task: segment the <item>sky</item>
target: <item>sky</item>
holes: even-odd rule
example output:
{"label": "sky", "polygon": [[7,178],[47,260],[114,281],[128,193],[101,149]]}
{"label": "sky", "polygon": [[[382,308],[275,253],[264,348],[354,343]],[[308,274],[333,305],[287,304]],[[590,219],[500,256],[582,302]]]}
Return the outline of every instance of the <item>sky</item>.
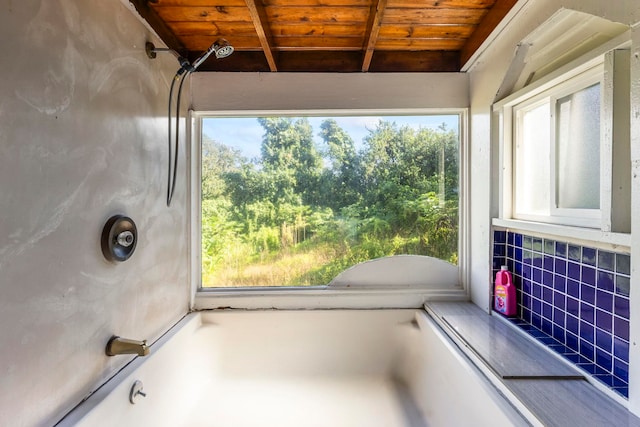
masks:
{"label": "sky", "polygon": [[[226,117],[208,117],[203,119],[202,124],[203,134],[216,141],[241,151],[242,155],[250,159],[260,156],[260,147],[264,130],[255,117],[230,118]],[[335,116],[331,117],[352,137],[358,150],[363,145],[362,141],[369,133],[369,129],[375,129],[379,120],[393,121],[400,126],[407,125],[416,129],[421,128],[437,128],[443,123],[447,124],[447,129],[458,129],[458,115],[429,115],[427,116]],[[314,137],[317,144],[321,144],[321,140],[318,136],[320,124],[329,117],[308,116],[309,121],[313,128]]]}

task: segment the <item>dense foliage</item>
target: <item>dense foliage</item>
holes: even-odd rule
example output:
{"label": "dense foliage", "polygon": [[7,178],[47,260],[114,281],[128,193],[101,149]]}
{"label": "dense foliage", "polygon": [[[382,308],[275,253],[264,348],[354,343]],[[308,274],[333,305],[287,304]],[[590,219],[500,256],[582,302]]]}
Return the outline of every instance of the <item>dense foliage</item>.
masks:
{"label": "dense foliage", "polygon": [[260,159],[246,159],[237,151],[206,136],[202,140],[202,254],[203,286],[286,286],[326,284],[344,269],[366,260],[397,254],[430,255],[457,264],[458,225],[458,135],[443,125],[437,130],[426,128],[416,129],[381,120],[364,140],[359,151],[352,138],[331,118],[323,121],[318,134],[322,140],[320,148],[314,143],[312,127],[306,118],[258,118],[264,130]]}

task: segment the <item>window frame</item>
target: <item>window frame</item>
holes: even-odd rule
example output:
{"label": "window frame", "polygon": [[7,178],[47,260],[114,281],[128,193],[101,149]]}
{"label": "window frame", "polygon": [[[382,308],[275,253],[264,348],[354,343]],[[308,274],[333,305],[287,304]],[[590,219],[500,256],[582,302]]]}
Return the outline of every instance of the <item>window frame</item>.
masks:
{"label": "window frame", "polygon": [[[629,130],[630,104],[629,98],[630,84],[630,34],[628,32],[616,37],[587,53],[554,70],[506,96],[494,100],[491,117],[496,154],[495,161],[501,166],[496,176],[496,202],[497,214],[492,220],[492,225],[516,230],[533,232],[590,242],[606,243],[618,246],[628,247],[630,243],[631,202],[630,197],[631,178],[630,164],[626,164],[630,147]],[[596,229],[577,225],[569,225],[514,218],[512,178],[513,170],[513,106],[539,94],[600,64],[604,64],[604,95],[600,102],[605,111],[601,121],[601,172],[606,179],[601,179],[601,223]]]}
{"label": "window frame", "polygon": [[[420,307],[427,299],[468,295],[468,221],[468,203],[466,199],[468,173],[467,166],[468,110],[463,108],[426,109],[334,110],[299,110],[293,111],[275,110],[243,111],[190,111],[189,115],[187,164],[188,164],[189,247],[191,296],[190,305],[192,309],[204,309],[224,307],[251,308],[303,308],[312,306],[318,308],[385,308]],[[203,288],[201,270],[201,146],[202,118],[210,117],[307,116],[355,116],[359,115],[405,116],[412,115],[457,115],[459,128],[459,188],[458,275],[462,286],[457,290],[424,288],[402,289],[392,287],[373,289],[333,289],[327,285],[303,287],[211,288]]]}
{"label": "window frame", "polygon": [[[558,100],[592,86],[598,83],[600,90],[600,116],[602,121],[604,113],[604,65],[600,63],[534,96],[528,97],[524,96],[520,101],[512,106],[513,127],[512,148],[513,157],[512,190],[511,198],[513,218],[518,220],[535,221],[553,224],[595,228],[600,228],[602,220],[602,205],[597,209],[559,208],[557,204],[558,182],[558,161],[557,157],[558,149],[558,123],[557,118]],[[517,199],[515,182],[518,176],[517,165],[517,151],[516,146],[522,137],[522,117],[524,113],[544,104],[549,104],[549,137],[548,141],[549,163],[549,178],[548,215],[539,215],[517,211],[516,203]],[[600,160],[603,155],[603,139],[606,137],[601,130],[599,135],[600,147]],[[602,183],[606,178],[600,169],[600,195],[603,191]]]}

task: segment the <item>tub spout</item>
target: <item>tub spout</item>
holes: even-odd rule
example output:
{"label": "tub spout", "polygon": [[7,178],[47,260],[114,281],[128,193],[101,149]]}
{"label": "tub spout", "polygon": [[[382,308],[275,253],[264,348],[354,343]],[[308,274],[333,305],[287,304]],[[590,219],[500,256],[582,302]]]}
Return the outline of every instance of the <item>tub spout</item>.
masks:
{"label": "tub spout", "polygon": [[122,338],[114,335],[107,344],[106,349],[106,354],[110,356],[126,354],[136,354],[139,356],[145,356],[149,354],[149,349],[147,345],[146,340],[140,341]]}

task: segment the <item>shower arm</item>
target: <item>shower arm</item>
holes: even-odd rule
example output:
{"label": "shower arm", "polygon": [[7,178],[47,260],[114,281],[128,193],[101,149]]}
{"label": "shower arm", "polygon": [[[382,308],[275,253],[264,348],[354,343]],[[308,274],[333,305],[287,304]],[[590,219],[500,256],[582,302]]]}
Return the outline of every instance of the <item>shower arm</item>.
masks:
{"label": "shower arm", "polygon": [[158,53],[170,53],[176,58],[180,65],[182,71],[181,75],[185,71],[191,71],[192,66],[188,60],[180,55],[178,52],[173,49],[169,48],[157,48],[154,44],[150,42],[146,42],[145,46],[145,50],[147,55],[150,59],[155,59]]}

